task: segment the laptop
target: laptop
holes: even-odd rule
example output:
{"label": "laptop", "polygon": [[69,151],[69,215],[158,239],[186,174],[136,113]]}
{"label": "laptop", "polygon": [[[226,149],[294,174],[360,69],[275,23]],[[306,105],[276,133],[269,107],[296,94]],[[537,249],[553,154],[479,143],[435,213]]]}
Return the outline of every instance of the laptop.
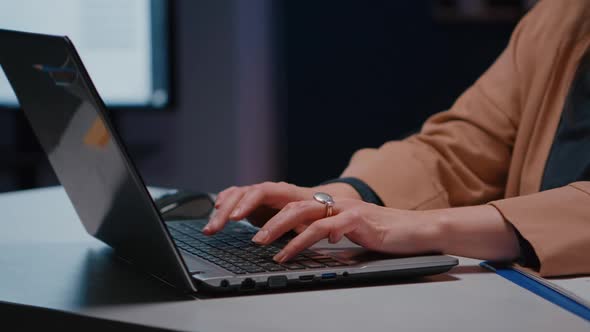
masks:
{"label": "laptop", "polygon": [[110,119],[108,110],[101,99],[72,42],[66,37],[0,30],[0,63],[30,124],[87,232],[113,248],[117,255],[144,271],[185,292],[208,292],[212,294],[259,291],[297,287],[320,287],[341,282],[354,283],[375,280],[399,280],[403,278],[443,273],[458,263],[457,259],[444,255],[429,255],[409,257],[397,257],[368,251],[347,241],[332,245],[323,241],[284,264],[278,264],[271,259],[290,238],[286,237],[268,246],[255,245],[251,239],[258,229],[245,221],[231,223],[220,233],[210,237],[202,234],[201,229],[207,222],[207,217],[164,220],[136,169]]}

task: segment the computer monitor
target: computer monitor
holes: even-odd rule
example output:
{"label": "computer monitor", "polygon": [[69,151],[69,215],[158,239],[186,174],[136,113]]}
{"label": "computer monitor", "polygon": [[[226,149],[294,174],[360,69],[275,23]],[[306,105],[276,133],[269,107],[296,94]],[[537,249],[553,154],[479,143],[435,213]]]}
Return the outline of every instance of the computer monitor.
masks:
{"label": "computer monitor", "polygon": [[[169,104],[171,95],[170,74],[169,15],[170,7],[169,0],[20,0],[16,1],[0,1],[0,28],[48,34],[67,35],[75,44],[102,98],[108,106],[118,108],[127,107],[153,109],[165,108]],[[18,108],[18,102],[2,70],[0,73],[0,108]]]}

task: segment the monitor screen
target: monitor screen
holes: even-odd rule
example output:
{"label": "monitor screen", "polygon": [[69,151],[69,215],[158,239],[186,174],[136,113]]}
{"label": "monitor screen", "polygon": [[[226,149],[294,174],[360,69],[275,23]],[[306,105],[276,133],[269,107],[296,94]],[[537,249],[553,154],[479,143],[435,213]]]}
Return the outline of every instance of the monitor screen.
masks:
{"label": "monitor screen", "polygon": [[[108,106],[121,107],[163,108],[168,104],[170,93],[170,75],[168,35],[168,0],[18,0],[18,1],[0,1],[0,28],[45,34],[66,35],[71,39],[79,53],[100,95]],[[18,102],[3,72],[0,70],[0,107],[18,108]]]}

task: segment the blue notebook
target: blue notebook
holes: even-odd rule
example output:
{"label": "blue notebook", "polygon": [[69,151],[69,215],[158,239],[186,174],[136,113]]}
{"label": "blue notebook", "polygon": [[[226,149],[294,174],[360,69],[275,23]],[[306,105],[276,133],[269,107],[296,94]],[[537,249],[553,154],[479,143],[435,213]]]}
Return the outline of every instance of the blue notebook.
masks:
{"label": "blue notebook", "polygon": [[490,262],[482,262],[480,265],[495,272],[499,275],[508,280],[526,289],[576,315],[586,320],[590,321],[590,308],[579,301],[567,296],[562,293],[543,284],[526,274],[507,265],[498,264]]}

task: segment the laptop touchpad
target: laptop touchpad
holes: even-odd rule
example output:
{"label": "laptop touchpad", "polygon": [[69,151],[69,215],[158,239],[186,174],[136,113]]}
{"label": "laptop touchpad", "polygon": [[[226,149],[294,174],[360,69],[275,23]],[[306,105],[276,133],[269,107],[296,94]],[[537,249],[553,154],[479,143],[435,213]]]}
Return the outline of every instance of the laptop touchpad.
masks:
{"label": "laptop touchpad", "polygon": [[[213,276],[218,275],[223,272],[223,270],[194,258],[189,255],[182,253],[182,256],[187,267],[189,271],[189,273],[194,274]],[[226,274],[228,273],[223,273]]]}

